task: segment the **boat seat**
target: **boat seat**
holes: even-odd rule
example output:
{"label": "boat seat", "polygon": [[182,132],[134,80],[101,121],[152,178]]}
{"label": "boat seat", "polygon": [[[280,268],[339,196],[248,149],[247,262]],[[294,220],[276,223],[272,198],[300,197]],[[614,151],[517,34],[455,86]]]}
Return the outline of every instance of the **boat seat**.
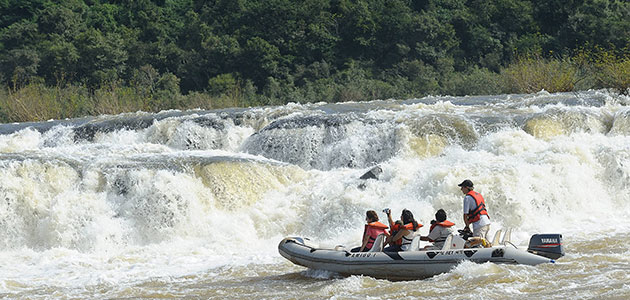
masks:
{"label": "boat seat", "polygon": [[376,238],[374,242],[372,248],[367,252],[381,252],[383,251],[385,236],[384,234],[379,234]]}
{"label": "boat seat", "polygon": [[455,234],[452,233],[447,237],[441,250],[450,250],[452,246],[452,241]]}
{"label": "boat seat", "polygon": [[506,245],[507,243],[511,243],[511,234],[512,228],[508,228],[505,233],[501,242],[502,245]]}
{"label": "boat seat", "polygon": [[500,236],[502,232],[502,231],[500,228],[495,234],[493,239],[492,242],[493,247],[495,245],[499,245]]}
{"label": "boat seat", "polygon": [[410,247],[406,250],[404,251],[417,251],[419,250],[420,242],[421,235],[416,235],[413,239],[410,245]]}
{"label": "boat seat", "polygon": [[452,239],[450,242],[450,249],[463,249],[466,242],[462,237],[457,234],[452,234]]}

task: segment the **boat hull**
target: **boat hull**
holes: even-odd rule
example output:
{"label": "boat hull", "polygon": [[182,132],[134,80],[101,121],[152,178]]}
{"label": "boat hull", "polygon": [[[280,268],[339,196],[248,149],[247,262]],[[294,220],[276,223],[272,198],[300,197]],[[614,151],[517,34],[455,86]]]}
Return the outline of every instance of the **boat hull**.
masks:
{"label": "boat hull", "polygon": [[317,246],[300,237],[288,237],[281,241],[278,248],[281,255],[295,264],[309,268],[335,272],[345,275],[362,275],[393,280],[405,280],[425,278],[450,271],[454,266],[466,260],[478,263],[490,262],[502,264],[519,264],[534,265],[553,262],[553,260],[510,247],[503,246],[488,248],[480,248],[445,250],[386,252],[360,252],[352,253],[342,249],[338,250],[317,248]]}

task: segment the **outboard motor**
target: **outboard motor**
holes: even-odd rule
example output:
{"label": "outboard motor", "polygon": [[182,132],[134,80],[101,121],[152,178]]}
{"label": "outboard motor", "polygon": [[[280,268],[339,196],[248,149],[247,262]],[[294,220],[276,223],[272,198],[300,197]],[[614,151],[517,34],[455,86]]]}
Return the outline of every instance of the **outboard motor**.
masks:
{"label": "outboard motor", "polygon": [[564,250],[562,244],[562,234],[535,234],[530,238],[529,245],[527,251],[531,253],[546,257],[552,259],[557,259],[564,256]]}

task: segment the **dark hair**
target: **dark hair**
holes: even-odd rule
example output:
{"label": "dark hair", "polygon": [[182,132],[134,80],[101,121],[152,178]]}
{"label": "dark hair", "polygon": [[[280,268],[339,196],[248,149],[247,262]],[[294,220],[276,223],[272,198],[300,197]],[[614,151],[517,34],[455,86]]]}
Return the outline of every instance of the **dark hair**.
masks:
{"label": "dark hair", "polygon": [[414,218],[412,212],[406,209],[403,209],[401,217],[403,224],[413,223],[413,231],[416,231],[418,227],[418,224]]}
{"label": "dark hair", "polygon": [[371,222],[375,222],[379,220],[379,218],[377,214],[374,210],[368,210],[366,213],[366,215],[368,219]]}
{"label": "dark hair", "polygon": [[437,222],[441,222],[445,221],[447,217],[446,212],[442,209],[440,209],[436,212],[435,217],[437,221]]}

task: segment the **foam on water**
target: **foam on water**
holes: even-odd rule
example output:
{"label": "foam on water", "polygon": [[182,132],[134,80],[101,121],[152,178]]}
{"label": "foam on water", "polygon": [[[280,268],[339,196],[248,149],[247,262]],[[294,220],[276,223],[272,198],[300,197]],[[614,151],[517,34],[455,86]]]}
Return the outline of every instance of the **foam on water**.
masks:
{"label": "foam on water", "polygon": [[[0,149],[0,295],[47,295],[51,286],[67,290],[67,294],[94,294],[98,287],[121,286],[109,297],[126,296],[134,285],[151,292],[151,280],[186,282],[186,276],[198,276],[215,284],[211,274],[220,274],[227,279],[264,273],[269,268],[285,274],[290,267],[277,254],[277,243],[287,235],[309,236],[324,246],[356,246],[360,240],[366,210],[375,209],[383,220],[382,208],[391,207],[396,218],[404,207],[413,211],[424,235],[437,209],[444,208],[452,221],[462,227],[462,195],[456,184],[469,177],[486,199],[493,224],[491,231],[511,227],[514,244],[525,245],[532,233],[562,233],[569,246],[581,247],[594,236],[608,244],[630,229],[627,217],[630,212],[630,138],[626,129],[629,118],[626,99],[595,92],[585,95],[539,93],[534,95],[475,98],[436,97],[404,101],[378,101],[367,103],[290,105],[240,111],[202,112],[173,112],[102,117],[91,120],[61,122],[53,126],[1,128]],[[510,295],[550,295],[530,287],[532,276],[542,276],[550,268],[461,263],[450,273],[437,276],[440,282],[469,284],[481,280],[493,288],[477,291],[488,298],[498,298],[502,289]],[[358,277],[340,278],[309,270],[302,277],[335,282],[309,295],[316,297],[340,297],[361,294],[359,290],[374,283],[374,279]],[[583,253],[567,249],[567,270],[597,264],[596,248]],[[613,268],[587,279],[595,283],[608,278],[616,283],[628,278]],[[405,296],[448,297],[447,285],[421,294],[414,292]],[[378,179],[359,180],[361,175],[377,163],[383,170]],[[399,297],[399,283],[392,283],[384,296]],[[600,258],[627,264],[622,253]],[[595,105],[590,105],[586,98],[593,97]],[[567,277],[565,286],[576,281]]]}

